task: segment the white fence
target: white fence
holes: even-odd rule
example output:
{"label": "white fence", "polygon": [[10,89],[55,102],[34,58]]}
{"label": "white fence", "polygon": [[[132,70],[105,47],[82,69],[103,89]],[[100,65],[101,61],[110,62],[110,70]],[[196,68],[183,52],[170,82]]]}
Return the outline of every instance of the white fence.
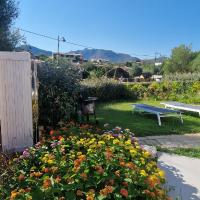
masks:
{"label": "white fence", "polygon": [[15,151],[22,150],[27,147],[33,145],[33,139],[32,116],[32,98],[31,75],[31,63],[30,54],[26,52],[19,52],[21,53],[13,52],[0,52],[0,144],[0,148],[4,151]]}

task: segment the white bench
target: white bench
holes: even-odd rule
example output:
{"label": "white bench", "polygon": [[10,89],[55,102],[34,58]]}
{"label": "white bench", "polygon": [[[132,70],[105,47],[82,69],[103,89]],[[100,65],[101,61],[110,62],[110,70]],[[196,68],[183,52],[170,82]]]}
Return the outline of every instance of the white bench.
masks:
{"label": "white bench", "polygon": [[183,120],[181,112],[177,110],[173,110],[164,108],[157,107],[144,104],[134,104],[130,105],[133,107],[133,112],[135,111],[144,112],[152,114],[155,114],[157,117],[159,126],[161,126],[161,118],[164,117],[178,116],[180,119],[182,124],[183,122]]}
{"label": "white bench", "polygon": [[161,102],[161,105],[162,103],[165,107],[166,108],[170,108],[182,110],[186,111],[195,112],[199,113],[199,117],[200,115],[200,106],[196,105],[186,104],[174,101],[170,101],[168,102]]}

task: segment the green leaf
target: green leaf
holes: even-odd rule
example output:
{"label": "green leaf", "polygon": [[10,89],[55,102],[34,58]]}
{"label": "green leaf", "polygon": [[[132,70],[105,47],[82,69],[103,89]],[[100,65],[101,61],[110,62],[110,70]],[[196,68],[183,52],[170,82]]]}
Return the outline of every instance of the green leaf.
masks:
{"label": "green leaf", "polygon": [[70,191],[71,192],[66,192],[65,195],[66,199],[75,200],[76,200],[76,196],[74,192]]}
{"label": "green leaf", "polygon": [[42,191],[39,189],[37,189],[33,191],[32,194],[32,199],[35,200],[44,199],[44,195]]}
{"label": "green leaf", "polygon": [[132,179],[128,178],[126,178],[123,180],[129,183],[132,183],[133,182]]}
{"label": "green leaf", "polygon": [[106,196],[100,195],[96,198],[99,200],[102,200],[106,198]]}

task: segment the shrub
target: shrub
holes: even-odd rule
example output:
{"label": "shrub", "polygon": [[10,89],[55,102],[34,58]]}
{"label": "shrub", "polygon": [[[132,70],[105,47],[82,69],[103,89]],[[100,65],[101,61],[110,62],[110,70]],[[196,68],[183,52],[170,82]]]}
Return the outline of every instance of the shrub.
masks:
{"label": "shrub", "polygon": [[164,80],[169,81],[184,81],[182,82],[187,81],[193,81],[191,82],[196,81],[200,81],[200,73],[198,72],[194,73],[177,73],[169,74],[164,76]]}
{"label": "shrub", "polygon": [[[141,199],[162,200],[167,199],[166,191],[162,189],[162,185],[165,181],[163,172],[158,168],[156,163],[149,153],[140,146],[128,129],[123,131],[118,127],[111,131],[108,130],[101,135],[93,134],[87,125],[80,127],[81,132],[77,135],[65,136],[60,136],[58,140],[51,140],[36,144],[34,148],[26,149],[20,157],[14,159],[13,163],[15,175],[0,188],[0,191],[5,200],[10,199],[12,200],[17,199],[57,199],[61,200],[68,199],[72,200],[79,199],[85,199],[89,200],[98,199]],[[51,134],[55,137],[52,131]]]}
{"label": "shrub", "polygon": [[82,81],[81,85],[82,87],[82,92],[84,97],[93,96],[99,97],[100,101],[106,101],[122,99],[127,98],[129,97],[129,93],[126,87],[122,84],[115,80],[106,78],[100,78],[98,79],[90,79]]}
{"label": "shrub", "polygon": [[169,81],[162,81],[164,82],[160,82],[144,83],[137,83],[126,85],[126,86],[131,94],[129,94],[129,96],[133,95],[137,98],[140,99],[144,99],[167,100],[178,100],[186,102],[200,103],[200,81],[187,82]]}
{"label": "shrub", "polygon": [[139,83],[128,83],[130,84],[123,83],[119,83],[118,81],[110,79],[103,78],[101,79],[93,79],[85,80],[81,83],[82,87],[82,91],[84,96],[97,96],[100,101],[109,101],[123,99],[133,99],[131,100],[140,99],[144,99],[165,100],[176,100],[185,102],[196,103],[200,103],[200,81],[174,81],[166,80],[161,82]]}
{"label": "shrub", "polygon": [[64,120],[69,119],[75,114],[75,110],[77,103],[78,93],[80,88],[80,84],[79,84],[81,76],[80,75],[80,70],[75,66],[70,65],[64,60],[60,59],[59,62],[55,61],[46,62],[38,68],[39,90],[39,97],[38,101],[39,105],[39,123],[43,125],[51,125],[55,126],[60,121]]}

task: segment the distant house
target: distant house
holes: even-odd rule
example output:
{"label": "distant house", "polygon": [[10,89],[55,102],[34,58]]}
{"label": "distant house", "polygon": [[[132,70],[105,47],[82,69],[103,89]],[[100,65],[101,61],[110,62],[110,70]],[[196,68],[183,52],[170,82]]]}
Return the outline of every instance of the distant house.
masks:
{"label": "distant house", "polygon": [[150,81],[151,79],[151,73],[150,72],[146,72],[144,73],[143,73],[139,76],[134,77],[134,81],[137,82],[141,82]]}
{"label": "distant house", "polygon": [[163,76],[161,75],[152,75],[151,78],[151,80],[159,82],[162,80]]}
{"label": "distant house", "polygon": [[109,60],[103,59],[94,59],[94,58],[90,60],[91,62],[100,64],[105,63],[109,63]]}
{"label": "distant house", "polygon": [[82,54],[70,53],[53,53],[53,57],[55,60],[58,56],[64,58],[65,58],[71,62],[75,64],[82,64],[84,59],[83,60],[83,56]]}
{"label": "distant house", "polygon": [[155,66],[161,66],[162,64],[162,62],[155,62]]}

